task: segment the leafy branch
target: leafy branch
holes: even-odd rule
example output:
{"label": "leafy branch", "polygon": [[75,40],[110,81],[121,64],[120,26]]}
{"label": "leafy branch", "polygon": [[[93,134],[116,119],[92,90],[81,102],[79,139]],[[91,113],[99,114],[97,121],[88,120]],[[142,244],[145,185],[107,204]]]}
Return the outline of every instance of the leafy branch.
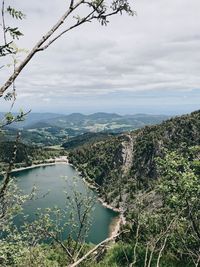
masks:
{"label": "leafy branch", "polygon": [[22,19],[26,18],[25,14],[20,11],[16,10],[17,9],[10,7],[12,6],[8,6],[7,11],[13,18],[22,20]]}
{"label": "leafy branch", "polygon": [[24,121],[23,120],[25,119],[26,115],[27,115],[32,111],[30,110],[27,112],[20,111],[20,113],[16,116],[15,116],[10,112],[6,113],[3,121],[1,122],[0,127],[1,128],[2,128],[11,124],[14,122]]}
{"label": "leafy branch", "polygon": [[[19,11],[12,7],[11,6],[5,7],[5,0],[3,0],[2,3],[1,9],[1,13],[2,25],[1,23],[3,35],[3,40],[4,44],[0,45],[0,57],[5,56],[12,54],[16,54],[17,50],[11,45],[13,45],[13,41],[17,39],[18,40],[24,34],[17,28],[19,27],[11,27],[6,25],[6,13],[12,17],[14,19],[21,20],[25,18],[25,14],[20,11]],[[9,39],[7,35],[8,33],[12,39],[9,42],[8,39]]]}
{"label": "leafy branch", "polygon": [[22,34],[17,27],[11,28],[12,27],[7,27],[5,31],[7,33],[8,32],[13,39],[13,40],[16,39],[17,39],[18,41],[19,37],[23,36],[23,32]]}

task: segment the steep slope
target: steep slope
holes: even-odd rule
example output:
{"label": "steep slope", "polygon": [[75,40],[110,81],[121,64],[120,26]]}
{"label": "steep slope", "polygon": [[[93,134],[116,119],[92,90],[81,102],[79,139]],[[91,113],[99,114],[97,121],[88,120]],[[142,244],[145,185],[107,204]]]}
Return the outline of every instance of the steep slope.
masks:
{"label": "steep slope", "polygon": [[161,157],[165,154],[165,150],[174,151],[172,150],[182,151],[187,150],[188,147],[200,144],[200,111],[197,111],[190,114],[168,120],[157,126],[146,127],[132,134],[135,139],[133,150],[133,162],[131,170],[131,175],[136,178],[140,180],[146,181],[150,178],[156,178],[157,176],[155,161],[155,157]]}
{"label": "steep slope", "polygon": [[81,147],[81,146],[75,149],[69,153],[69,157],[72,163],[82,171],[84,176],[88,178],[99,186],[100,194],[109,202],[111,202],[115,205],[119,205],[124,200],[133,192],[135,187],[140,188],[146,188],[150,186],[152,181],[157,178],[156,157],[164,157],[166,149],[170,151],[186,152],[190,146],[200,145],[200,111],[197,111],[190,114],[168,120],[159,125],[153,126],[146,126],[145,128],[132,132],[127,133],[98,142],[89,143]]}

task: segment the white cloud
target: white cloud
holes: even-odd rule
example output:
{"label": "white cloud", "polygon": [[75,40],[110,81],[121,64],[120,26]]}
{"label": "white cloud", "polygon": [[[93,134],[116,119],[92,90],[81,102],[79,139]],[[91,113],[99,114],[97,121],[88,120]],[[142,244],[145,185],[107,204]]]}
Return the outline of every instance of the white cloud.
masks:
{"label": "white cloud", "polygon": [[[179,92],[200,88],[199,70],[200,66],[200,40],[199,29],[200,25],[199,14],[200,4],[199,0],[175,0],[171,1],[163,0],[134,0],[134,7],[138,15],[134,17],[121,16],[112,18],[110,24],[105,28],[96,23],[85,25],[73,31],[61,39],[46,51],[37,55],[19,77],[17,83],[19,101],[23,104],[23,96],[26,95],[26,100],[30,101],[30,105],[37,99],[38,107],[42,106],[44,102],[53,104],[51,100],[56,99],[56,106],[74,96],[87,97],[92,95],[98,105],[98,95],[107,97],[111,94],[129,92],[152,91],[156,89],[159,92],[173,90]],[[26,21],[21,24],[25,35],[20,44],[24,47],[30,48],[55,21],[63,12],[67,2],[63,0],[46,0],[33,2],[24,0],[19,1],[13,0],[12,4],[24,10],[27,15]],[[5,78],[5,72],[0,72],[0,79]]]}

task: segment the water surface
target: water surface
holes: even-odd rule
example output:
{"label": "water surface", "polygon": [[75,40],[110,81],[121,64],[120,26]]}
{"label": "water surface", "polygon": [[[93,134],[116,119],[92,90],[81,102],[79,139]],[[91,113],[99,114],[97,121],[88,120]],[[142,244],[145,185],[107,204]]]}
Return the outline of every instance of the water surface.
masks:
{"label": "water surface", "polygon": [[[51,208],[55,206],[62,208],[65,206],[66,196],[64,192],[65,190],[70,195],[72,192],[74,181],[74,177],[76,177],[76,190],[85,194],[85,192],[89,190],[91,194],[93,194],[95,198],[95,202],[94,209],[91,214],[92,222],[89,233],[87,238],[87,242],[97,243],[103,240],[108,237],[109,233],[109,227],[111,224],[112,220],[119,215],[113,211],[102,206],[100,202],[97,199],[94,192],[90,190],[72,166],[65,164],[55,164],[57,165],[46,166],[28,169],[14,173],[18,186],[22,189],[24,193],[30,193],[34,185],[38,188],[38,196],[42,196],[49,192],[45,197],[40,197],[34,201],[30,201],[25,205],[24,210],[24,214],[29,216],[29,220],[33,220],[37,208],[41,208],[42,210],[46,208]],[[23,216],[17,217],[17,224],[19,225],[23,224]]]}

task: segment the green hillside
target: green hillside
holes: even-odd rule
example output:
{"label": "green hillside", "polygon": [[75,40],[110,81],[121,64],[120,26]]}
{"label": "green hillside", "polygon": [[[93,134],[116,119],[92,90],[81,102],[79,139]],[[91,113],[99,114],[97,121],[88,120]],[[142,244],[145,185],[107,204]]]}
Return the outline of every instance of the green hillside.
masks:
{"label": "green hillside", "polygon": [[[22,167],[29,166],[33,164],[35,164],[42,163],[49,159],[63,154],[63,151],[59,150],[56,150],[52,148],[40,148],[36,146],[31,145],[27,145],[20,142],[20,143],[17,144],[16,156],[14,162],[14,166],[17,167]],[[8,165],[11,161],[13,159],[13,155],[15,142],[13,141],[8,141],[10,142],[5,141],[1,141],[0,144],[0,172],[6,170]]]}
{"label": "green hillside", "polygon": [[91,183],[98,187],[98,193],[107,203],[120,208],[122,216],[126,219],[126,224],[121,229],[129,230],[127,234],[122,235],[116,244],[110,248],[107,252],[95,266],[120,267],[124,266],[181,267],[199,266],[200,235],[200,116],[200,110],[191,114],[171,119],[156,126],[146,127],[140,130],[130,132],[91,144],[87,143],[83,146],[75,149],[68,154],[71,161]]}
{"label": "green hillside", "polygon": [[[95,185],[99,197],[112,206],[119,208],[121,228],[121,233],[114,243],[109,243],[100,249],[78,266],[83,267],[144,267],[186,267],[199,266],[200,259],[199,255],[200,247],[200,124],[200,110],[190,114],[168,120],[156,126],[147,126],[141,129],[120,134],[94,133],[86,133],[67,141],[63,145],[67,150],[71,162],[79,170],[89,183]],[[45,245],[39,243],[35,246],[31,246],[32,252],[39,260],[49,260],[47,266],[67,266],[70,261],[64,249],[73,247],[74,241],[70,238],[62,243],[56,236],[51,243]],[[19,144],[16,159],[16,164],[28,165],[32,162],[39,162],[55,155],[56,151],[23,144]],[[10,161],[13,153],[13,142],[6,142],[2,139],[0,145],[0,160],[5,163]],[[57,233],[61,233],[55,222],[49,223],[48,216],[44,215],[42,221],[36,222],[36,228],[40,237],[41,229],[50,231],[51,237],[53,232],[51,227],[55,226]],[[92,244],[81,244],[82,255],[92,248]],[[30,253],[24,250],[20,260],[24,261]],[[79,195],[75,195],[77,207],[80,207]],[[60,212],[56,209],[56,216],[60,217]],[[26,248],[26,242],[21,247]],[[14,248],[19,251],[18,245]]]}
{"label": "green hillside", "polygon": [[98,142],[94,142],[90,144],[85,144],[84,147],[80,147],[69,153],[69,158],[73,164],[83,171],[84,175],[87,176],[99,185],[104,185],[99,189],[103,193],[107,193],[108,200],[113,200],[116,194],[119,198],[119,193],[115,190],[122,190],[111,185],[123,184],[123,190],[125,190],[127,183],[127,188],[131,186],[144,187],[150,186],[152,180],[158,177],[156,162],[156,157],[161,157],[163,158],[166,153],[166,149],[169,151],[176,151],[180,153],[188,151],[189,147],[200,145],[200,110],[189,115],[186,115],[168,120],[159,125],[147,127],[133,132],[128,132],[124,134]]}
{"label": "green hillside", "polygon": [[71,138],[66,142],[62,145],[65,149],[70,150],[79,147],[83,145],[86,146],[88,144],[92,144],[92,143],[108,139],[110,137],[112,137],[116,135],[116,134],[102,132],[98,133],[94,133],[88,132]]}

